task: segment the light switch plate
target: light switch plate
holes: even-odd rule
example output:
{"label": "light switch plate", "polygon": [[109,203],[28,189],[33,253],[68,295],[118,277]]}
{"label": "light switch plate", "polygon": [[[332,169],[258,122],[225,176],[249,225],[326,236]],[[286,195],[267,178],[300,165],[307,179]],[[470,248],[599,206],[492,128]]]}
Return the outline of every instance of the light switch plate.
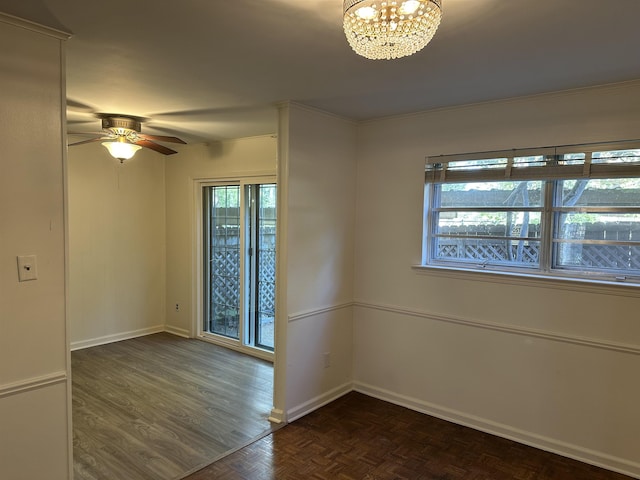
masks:
{"label": "light switch plate", "polygon": [[20,282],[32,280],[37,280],[37,270],[36,255],[29,255],[27,256],[17,256],[18,270],[18,276]]}

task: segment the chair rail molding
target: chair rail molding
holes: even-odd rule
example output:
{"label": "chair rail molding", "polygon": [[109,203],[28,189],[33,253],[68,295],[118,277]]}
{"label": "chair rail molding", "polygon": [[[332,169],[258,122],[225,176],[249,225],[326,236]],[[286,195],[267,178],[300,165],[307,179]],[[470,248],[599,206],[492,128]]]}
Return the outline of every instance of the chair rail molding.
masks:
{"label": "chair rail molding", "polygon": [[66,372],[60,371],[41,376],[34,377],[17,382],[0,386],[0,399],[13,395],[39,389],[67,382],[68,377]]}

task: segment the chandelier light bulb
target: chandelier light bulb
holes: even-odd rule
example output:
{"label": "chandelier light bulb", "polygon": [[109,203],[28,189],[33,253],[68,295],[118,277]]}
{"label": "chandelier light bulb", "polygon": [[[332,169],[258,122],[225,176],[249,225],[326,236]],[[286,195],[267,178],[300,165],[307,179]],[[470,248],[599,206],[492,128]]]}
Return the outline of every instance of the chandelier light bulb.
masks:
{"label": "chandelier light bulb", "polygon": [[442,0],[343,0],[344,18],[344,31],[350,45],[356,53],[370,59],[393,59],[410,55],[424,48],[434,36],[441,20],[442,14]]}
{"label": "chandelier light bulb", "polygon": [[421,2],[417,0],[410,0],[403,2],[399,10],[399,12],[403,15],[410,15],[416,12],[420,6]]}
{"label": "chandelier light bulb", "polygon": [[370,20],[374,19],[377,15],[377,13],[376,9],[370,6],[366,6],[358,9],[355,11],[355,15],[359,18],[365,20]]}

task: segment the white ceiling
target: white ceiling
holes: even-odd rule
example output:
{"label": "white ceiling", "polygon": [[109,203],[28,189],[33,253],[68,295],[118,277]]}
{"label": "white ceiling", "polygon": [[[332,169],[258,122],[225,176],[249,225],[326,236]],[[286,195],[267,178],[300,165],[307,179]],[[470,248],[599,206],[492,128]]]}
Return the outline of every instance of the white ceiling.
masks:
{"label": "white ceiling", "polygon": [[107,2],[85,0],[0,0],[0,11],[73,32],[67,46],[67,83],[69,131],[99,131],[96,113],[120,113],[150,118],[142,128],[145,133],[178,135],[192,142],[276,133],[275,103],[289,99],[354,119],[366,119],[442,107],[631,80],[640,79],[640,0],[443,0],[444,19],[434,39],[421,53],[403,59],[373,62],[352,53],[342,32],[342,0],[111,0]]}

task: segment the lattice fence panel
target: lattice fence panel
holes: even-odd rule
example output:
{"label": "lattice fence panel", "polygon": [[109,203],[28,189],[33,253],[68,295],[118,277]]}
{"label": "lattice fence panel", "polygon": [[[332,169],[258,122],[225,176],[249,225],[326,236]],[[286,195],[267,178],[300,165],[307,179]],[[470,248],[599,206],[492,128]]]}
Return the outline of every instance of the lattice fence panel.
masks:
{"label": "lattice fence panel", "polygon": [[[481,262],[485,261],[510,262],[517,258],[518,252],[518,247],[517,243],[506,245],[505,242],[497,243],[467,243],[463,242],[455,243],[445,243],[439,242],[438,247],[437,258],[444,259],[458,259]],[[518,261],[521,263],[537,263],[539,256],[539,248],[538,244],[524,245],[521,251],[521,257]]]}
{"label": "lattice fence panel", "polygon": [[602,269],[615,270],[640,269],[640,247],[624,246],[598,245],[584,245],[576,247],[580,254],[574,255],[574,261],[579,265]]}
{"label": "lattice fence panel", "polygon": [[275,314],[275,252],[274,250],[260,251],[259,266],[260,277],[259,282],[259,312]]}

